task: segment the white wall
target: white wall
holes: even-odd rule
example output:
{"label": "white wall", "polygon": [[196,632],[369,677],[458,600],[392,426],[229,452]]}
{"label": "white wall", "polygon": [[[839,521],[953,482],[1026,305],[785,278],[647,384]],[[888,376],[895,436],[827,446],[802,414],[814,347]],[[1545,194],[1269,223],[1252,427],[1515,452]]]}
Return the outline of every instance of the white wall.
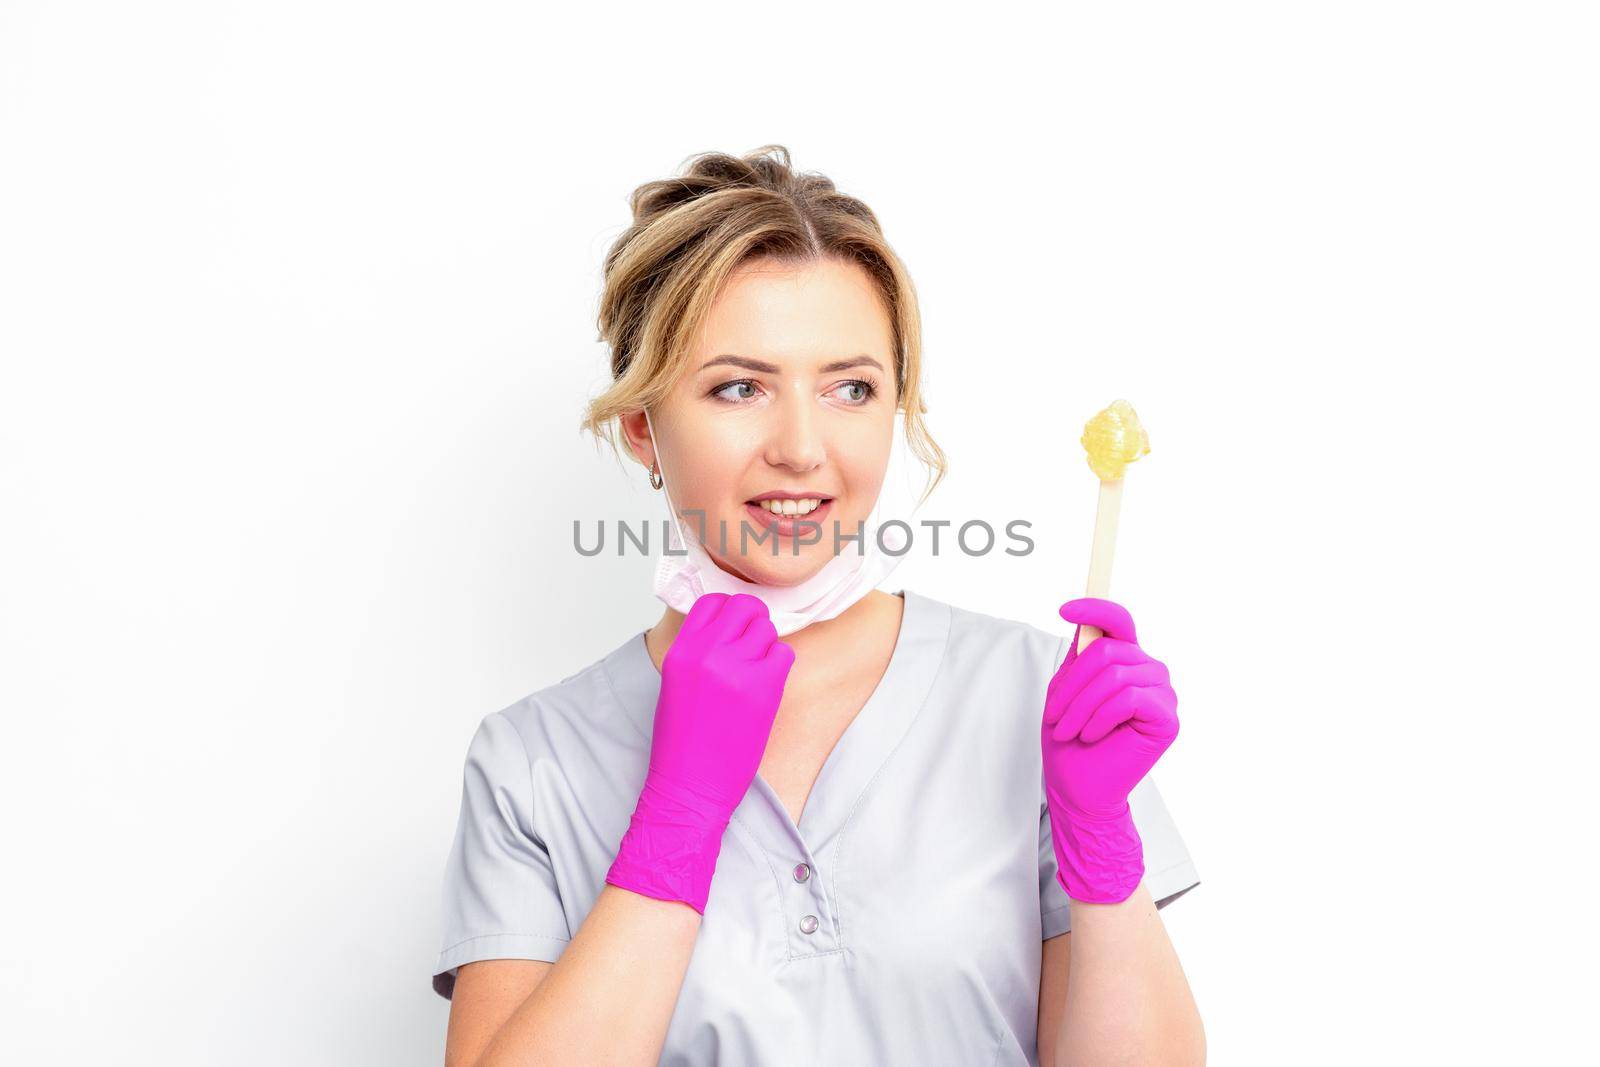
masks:
{"label": "white wall", "polygon": [[0,683],[7,937],[0,978],[8,1058],[27,1063],[438,1064],[448,1005],[430,991],[440,874],[453,829],[466,743],[481,716],[586,665],[655,618],[646,558],[583,560],[570,547],[572,517],[659,518],[660,499],[575,429],[606,371],[593,320],[602,252],[627,221],[626,193],[698,151],[779,143],[877,208],[924,299],[931,425],[954,465],[930,512],[1035,522],[1036,555],[907,561],[891,584],[1066,632],[1054,609],[1081,589],[1095,494],[1075,439],[1085,417],[1118,395],[1137,403],[1155,449],[1130,477],[1114,589],[1173,672],[1184,730],[1157,774],[1205,882],[1164,914],[1202,1007],[1214,1064],[1571,1062],[1594,968],[1594,378],[1597,272],[1594,16],[1586,4],[1121,4],[1093,13],[730,5],[551,11],[524,5],[329,3],[10,3],[0,6]]}

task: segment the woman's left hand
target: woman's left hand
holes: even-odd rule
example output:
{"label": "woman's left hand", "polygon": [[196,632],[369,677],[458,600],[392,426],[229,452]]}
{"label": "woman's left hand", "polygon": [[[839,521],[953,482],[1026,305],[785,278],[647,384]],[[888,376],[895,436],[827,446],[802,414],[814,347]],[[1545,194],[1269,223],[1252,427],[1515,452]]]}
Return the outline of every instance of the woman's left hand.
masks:
{"label": "woman's left hand", "polygon": [[1098,627],[1104,634],[1080,654],[1071,650],[1047,686],[1041,733],[1044,773],[1060,880],[1071,899],[1095,902],[1117,902],[1132,894],[1143,875],[1142,846],[1129,813],[1128,796],[1178,735],[1177,701],[1166,666],[1139,648],[1131,615],[1114,601],[1082,597],[1064,604],[1059,611],[1065,621]]}

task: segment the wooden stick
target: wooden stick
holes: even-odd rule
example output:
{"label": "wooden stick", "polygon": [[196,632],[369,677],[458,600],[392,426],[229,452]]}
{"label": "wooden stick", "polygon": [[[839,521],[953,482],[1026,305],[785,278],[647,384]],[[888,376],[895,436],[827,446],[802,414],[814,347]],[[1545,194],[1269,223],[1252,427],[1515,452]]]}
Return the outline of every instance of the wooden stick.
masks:
{"label": "wooden stick", "polygon": [[[1123,481],[1119,479],[1115,481],[1101,481],[1091,552],[1088,581],[1085,596],[1100,598],[1108,598],[1122,493]],[[1092,641],[1104,635],[1097,627],[1082,625],[1077,653],[1082,653]]]}

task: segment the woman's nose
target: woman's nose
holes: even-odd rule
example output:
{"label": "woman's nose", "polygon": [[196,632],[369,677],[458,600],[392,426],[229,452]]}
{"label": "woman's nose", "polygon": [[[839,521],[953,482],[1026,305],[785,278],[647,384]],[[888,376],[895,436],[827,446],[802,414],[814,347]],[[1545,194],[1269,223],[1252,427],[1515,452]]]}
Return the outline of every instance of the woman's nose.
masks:
{"label": "woman's nose", "polygon": [[781,403],[772,408],[773,423],[769,428],[765,458],[771,465],[788,467],[798,470],[809,470],[821,465],[826,454],[818,412],[808,395],[802,390],[791,390]]}

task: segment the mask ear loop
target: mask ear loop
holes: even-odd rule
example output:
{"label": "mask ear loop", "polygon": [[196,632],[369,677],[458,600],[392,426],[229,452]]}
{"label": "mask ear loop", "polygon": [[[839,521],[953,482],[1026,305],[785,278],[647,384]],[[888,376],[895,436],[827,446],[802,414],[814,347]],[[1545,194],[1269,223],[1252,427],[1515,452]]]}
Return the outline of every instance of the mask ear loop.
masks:
{"label": "mask ear loop", "polygon": [[[656,462],[662,481],[662,490],[665,496],[673,531],[679,541],[680,551],[673,554],[692,557],[697,553],[704,558],[704,566],[719,567],[718,562],[713,558],[699,536],[691,543],[687,533],[683,519],[673,500],[661,453],[647,407],[645,413],[647,424],[650,430],[652,445],[656,454]],[[735,577],[745,580],[742,575],[735,573]],[[705,524],[702,516],[702,530]],[[670,551],[670,542],[667,547]],[[697,583],[697,587],[703,583]]]}
{"label": "mask ear loop", "polygon": [[680,548],[687,554],[688,544],[680,525],[678,513],[672,498],[661,454],[648,409],[644,408],[644,412],[655,457],[654,461],[662,482],[662,490],[665,495],[671,522],[680,542]]}
{"label": "mask ear loop", "polygon": [[[650,431],[651,442],[656,455],[656,463],[662,479],[662,490],[665,495],[674,530],[679,540],[683,555],[691,554],[690,542],[684,528],[682,518],[672,498],[670,488],[648,408],[643,408],[647,424]],[[705,566],[714,567],[741,581],[754,585],[758,584],[744,574],[736,567],[729,569],[723,566],[723,562],[712,556],[710,549],[705,545],[702,538],[696,537],[695,548],[704,558]],[[701,530],[705,530],[706,522],[702,515]]]}
{"label": "mask ear loop", "polygon": [[661,458],[648,408],[643,409],[649,433],[652,450],[655,454],[654,463],[664,483],[665,479],[664,467],[661,466]]}

